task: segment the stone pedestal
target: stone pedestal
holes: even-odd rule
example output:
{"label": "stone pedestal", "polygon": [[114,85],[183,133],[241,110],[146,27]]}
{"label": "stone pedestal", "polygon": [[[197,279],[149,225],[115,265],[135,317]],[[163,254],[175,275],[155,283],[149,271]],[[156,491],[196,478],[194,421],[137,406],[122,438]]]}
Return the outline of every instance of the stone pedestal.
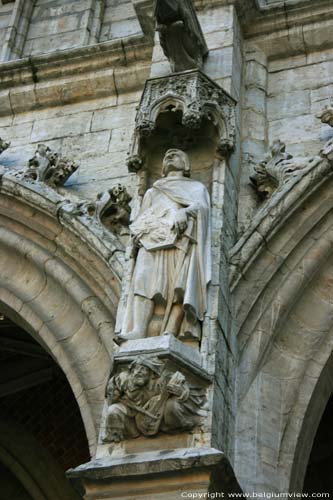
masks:
{"label": "stone pedestal", "polygon": [[232,469],[223,453],[213,448],[181,448],[179,449],[133,454],[123,458],[96,459],[73,470],[69,471],[68,475],[81,493],[85,491],[84,496],[86,500],[108,499],[145,500],[179,500],[200,495],[204,498],[207,493],[218,493],[220,498],[226,497],[229,492],[242,492],[234,476]]}
{"label": "stone pedestal", "polygon": [[[136,184],[132,202],[132,244],[127,247],[121,297],[118,307],[115,331],[117,344],[113,368],[106,390],[106,399],[100,429],[98,448],[94,460],[68,472],[70,478],[80,485],[85,499],[181,499],[200,494],[236,492],[240,490],[223,450],[228,446],[228,424],[232,420],[231,384],[226,383],[230,345],[228,341],[229,311],[225,305],[229,291],[226,256],[227,227],[232,214],[225,210],[224,199],[230,182],[229,157],[235,146],[234,99],[197,69],[147,81],[137,114],[134,137],[128,160],[129,170],[136,173]],[[174,241],[169,237],[173,230],[177,235]]]}
{"label": "stone pedestal", "polygon": [[218,493],[221,498],[229,492],[241,492],[240,488],[234,476],[232,468],[223,452],[209,446],[212,441],[210,401],[211,397],[212,377],[204,368],[203,358],[197,350],[186,345],[170,335],[130,341],[123,344],[115,356],[115,367],[113,371],[126,366],[143,356],[151,360],[158,360],[173,371],[180,371],[191,383],[191,387],[196,384],[209,394],[201,410],[201,425],[190,430],[171,433],[160,432],[153,437],[141,436],[134,439],[125,439],[119,442],[103,442],[108,411],[106,404],[100,432],[100,442],[95,459],[72,470],[68,471],[67,475],[84,499],[171,500],[190,498],[197,494]]}

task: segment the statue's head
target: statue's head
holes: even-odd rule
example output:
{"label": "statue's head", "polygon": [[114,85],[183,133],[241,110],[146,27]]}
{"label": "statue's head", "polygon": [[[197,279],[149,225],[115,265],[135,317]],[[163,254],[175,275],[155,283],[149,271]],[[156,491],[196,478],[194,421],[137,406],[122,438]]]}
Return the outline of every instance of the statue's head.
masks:
{"label": "statue's head", "polygon": [[171,171],[182,171],[185,177],[190,177],[190,165],[189,158],[187,154],[181,150],[177,149],[169,149],[165,154],[163,161],[162,177],[166,177]]}

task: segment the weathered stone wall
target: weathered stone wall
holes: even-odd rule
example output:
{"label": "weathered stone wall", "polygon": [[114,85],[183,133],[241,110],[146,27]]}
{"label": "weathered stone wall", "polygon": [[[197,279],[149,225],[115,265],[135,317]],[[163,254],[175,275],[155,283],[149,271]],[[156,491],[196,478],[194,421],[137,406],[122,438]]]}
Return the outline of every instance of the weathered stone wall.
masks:
{"label": "weathered stone wall", "polygon": [[272,2],[266,4],[267,18],[263,17],[245,27],[245,59],[243,81],[245,87],[242,110],[243,114],[241,135],[242,151],[242,165],[240,194],[241,198],[238,229],[240,234],[246,230],[256,210],[261,206],[262,202],[254,192],[250,184],[249,178],[256,164],[263,160],[273,142],[278,138],[286,143],[287,151],[294,155],[315,155],[331,133],[315,116],[332,100],[332,43],[327,31],[330,25],[332,17],[331,5],[326,2],[312,3],[315,9],[311,11],[308,5],[304,4],[302,9],[298,8],[298,2],[285,2],[285,12],[278,7],[281,2]]}
{"label": "weathered stone wall", "polygon": [[92,3],[90,0],[76,1],[52,0],[36,0],[30,21],[23,52],[24,56],[41,53],[45,53],[57,50],[62,50],[67,48],[80,46],[88,43],[90,23],[93,14],[92,9]]}
{"label": "weathered stone wall", "polygon": [[6,166],[23,166],[31,158],[38,143],[44,143],[61,154],[69,156],[79,163],[80,167],[77,173],[70,179],[70,187],[76,191],[84,197],[93,198],[100,191],[117,182],[130,183],[131,175],[127,173],[126,162],[126,155],[132,132],[128,124],[134,122],[135,110],[138,100],[138,93],[132,93],[124,96],[114,97],[77,104],[51,108],[39,111],[21,114],[1,120],[3,125],[0,129],[0,136],[11,141],[11,148],[2,155],[1,163]]}
{"label": "weathered stone wall", "polygon": [[100,37],[101,42],[112,39],[122,37],[129,36],[141,33],[141,28],[136,15],[132,1],[124,0],[106,0],[101,32]]}
{"label": "weathered stone wall", "polygon": [[75,47],[80,47],[96,43],[143,33],[139,23],[132,3],[127,0],[73,0],[69,2],[64,0],[38,0],[34,3],[30,0],[17,0],[17,1],[0,6],[0,40],[2,47],[0,60],[12,60],[21,57],[48,53]]}
{"label": "weathered stone wall", "polygon": [[325,49],[327,50],[271,61],[268,66],[267,102],[268,140],[270,145],[274,140],[279,139],[286,143],[288,151],[294,155],[312,155],[317,153],[321,146],[331,135],[331,130],[320,122],[316,116],[324,107],[329,104],[333,96],[333,49]]}

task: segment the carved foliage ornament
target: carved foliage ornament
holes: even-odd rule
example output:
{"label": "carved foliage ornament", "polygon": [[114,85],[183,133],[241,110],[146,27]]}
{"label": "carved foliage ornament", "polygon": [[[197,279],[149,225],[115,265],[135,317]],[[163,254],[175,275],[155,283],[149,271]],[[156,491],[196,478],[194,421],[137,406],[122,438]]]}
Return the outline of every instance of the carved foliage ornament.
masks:
{"label": "carved foliage ornament", "polygon": [[194,429],[200,422],[200,418],[204,413],[202,407],[206,400],[204,388],[191,385],[183,373],[167,366],[166,362],[161,361],[157,358],[141,356],[124,367],[118,367],[108,383],[107,390],[108,409],[105,432],[103,442],[115,442],[138,437],[142,435],[147,437],[156,435],[161,432],[170,433]]}
{"label": "carved foliage ornament", "polygon": [[28,162],[27,167],[23,170],[14,173],[15,177],[28,181],[32,181],[44,183],[53,188],[62,187],[72,174],[78,169],[78,165],[73,161],[61,156],[54,152],[47,146],[43,144],[39,144],[33,157]]}
{"label": "carved foliage ornament", "polygon": [[197,17],[193,5],[192,0],[156,0],[155,9],[155,16],[157,24],[156,28],[160,36],[160,43],[164,53],[170,63],[172,71],[177,72],[197,68],[201,68],[204,57],[208,54],[208,49]]}
{"label": "carved foliage ornament", "polygon": [[[273,147],[271,155],[259,165],[251,179],[256,188],[267,195],[267,201],[254,216],[249,227],[230,252],[229,259],[231,266],[231,280],[234,288],[254,255],[257,255],[258,247],[269,240],[271,232],[288,217],[296,205],[298,206],[324,182],[333,175],[333,137],[326,142],[317,155],[310,157],[303,157],[295,158],[285,152],[285,145],[277,140]],[[324,122],[330,124],[333,112],[326,108],[323,112],[316,116]],[[261,237],[263,243],[258,243],[258,233]]]}
{"label": "carved foliage ornament", "polygon": [[165,77],[147,80],[136,117],[135,135],[127,163],[130,172],[137,172],[143,167],[143,160],[140,153],[140,143],[141,139],[148,137],[155,131],[157,118],[160,113],[179,110],[183,113],[182,124],[189,129],[198,129],[201,125],[204,117],[210,119],[218,129],[219,141],[216,152],[224,157],[233,151],[235,140],[235,131],[234,108],[236,103],[233,98],[214,82],[198,70],[193,70]]}

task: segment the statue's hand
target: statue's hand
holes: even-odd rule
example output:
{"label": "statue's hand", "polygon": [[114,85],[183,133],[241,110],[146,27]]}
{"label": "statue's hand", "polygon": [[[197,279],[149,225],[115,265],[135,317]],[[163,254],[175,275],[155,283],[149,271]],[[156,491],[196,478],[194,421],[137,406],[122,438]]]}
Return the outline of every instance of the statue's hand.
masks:
{"label": "statue's hand", "polygon": [[177,236],[181,235],[187,228],[188,223],[187,218],[187,214],[185,210],[183,209],[179,209],[176,213],[174,220],[173,227],[175,230],[177,234]]}

